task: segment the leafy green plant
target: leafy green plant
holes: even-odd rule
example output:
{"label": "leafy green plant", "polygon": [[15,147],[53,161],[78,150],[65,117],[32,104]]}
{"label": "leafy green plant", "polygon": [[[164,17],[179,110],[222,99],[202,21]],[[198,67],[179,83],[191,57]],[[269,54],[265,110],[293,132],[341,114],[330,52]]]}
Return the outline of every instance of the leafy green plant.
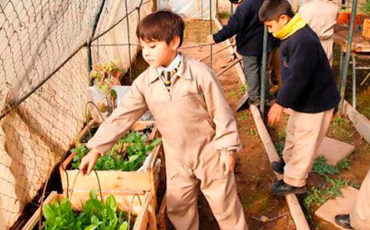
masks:
{"label": "leafy green plant", "polygon": [[281,157],[283,154],[283,152],[285,145],[283,142],[275,142],[274,145],[276,149],[276,150]]}
{"label": "leafy green plant", "polygon": [[238,94],[237,93],[235,90],[230,90],[229,92],[230,96],[234,99],[238,98]]}
{"label": "leafy green plant", "polygon": [[47,230],[51,229],[55,230],[57,229],[80,230],[84,229],[87,230],[116,230],[114,229],[125,230],[128,228],[128,217],[126,212],[118,210],[116,201],[113,195],[108,196],[105,204],[97,198],[96,192],[92,190],[89,195],[89,200],[83,206],[82,212],[78,213],[74,212],[68,199],[69,198],[63,198],[61,202],[54,201],[51,205],[44,205],[43,214],[45,218],[44,225]]}
{"label": "leafy green plant", "polygon": [[255,130],[251,128],[248,133],[250,135],[256,135],[256,134]]}
{"label": "leafy green plant", "polygon": [[327,164],[327,159],[323,156],[322,155],[320,156],[315,161],[312,170],[313,172],[317,173],[322,176],[329,175],[327,174],[331,175],[340,173],[343,169],[349,169],[351,168],[350,164],[351,164],[350,160],[347,159],[349,158],[345,158],[335,166]]}
{"label": "leafy green plant", "polygon": [[329,178],[331,177],[326,177],[325,180],[326,183],[324,183],[316,187],[312,187],[310,191],[307,193],[309,194],[304,200],[304,205],[306,209],[310,212],[309,217],[311,217],[311,215],[314,211],[315,206],[318,207],[325,203],[328,199],[333,199],[339,196],[342,196],[340,189],[345,186],[351,186],[357,188],[358,188],[358,185],[348,181],[341,180],[340,178],[335,179]]}
{"label": "leafy green plant", "polygon": [[72,166],[72,168],[78,169],[81,161],[82,159],[89,151],[86,147],[86,146],[80,143],[79,143],[76,148],[71,149],[71,152],[76,154],[73,159]]}
{"label": "leafy green plant", "polygon": [[248,89],[248,85],[246,83],[244,84],[240,84],[239,87],[240,94],[241,96],[245,94],[246,93]]}
{"label": "leafy green plant", "polygon": [[286,138],[286,127],[284,127],[283,130],[282,130],[279,132],[277,134],[278,139],[282,141],[283,140]]}
{"label": "leafy green plant", "polygon": [[120,85],[120,81],[119,79],[126,71],[118,67],[120,61],[121,60],[117,59],[113,61],[108,61],[105,63],[99,63],[94,66],[92,71],[91,71],[90,75],[94,80],[94,84],[97,91],[102,93],[105,97],[107,102],[107,108],[104,107],[104,103],[102,101],[98,102],[98,107],[101,112],[108,110],[108,114],[111,114],[113,110],[116,106],[115,105],[115,101],[117,97],[117,92],[112,88],[116,85]]}
{"label": "leafy green plant", "polygon": [[[140,168],[143,164],[146,158],[148,153],[152,151],[154,147],[161,143],[161,138],[154,139],[150,144],[146,144],[147,136],[145,135],[141,135],[137,132],[132,132],[134,133],[129,133],[123,138],[117,141],[117,142],[108,153],[103,156],[99,157],[94,168],[95,170],[104,171],[112,170],[119,171],[135,171]],[[79,145],[74,151],[77,153],[72,163],[72,169],[78,169],[79,166],[84,155],[88,152],[84,146]]]}
{"label": "leafy green plant", "polygon": [[365,1],[365,3],[361,6],[360,11],[368,17],[370,16],[370,3],[369,1]]}

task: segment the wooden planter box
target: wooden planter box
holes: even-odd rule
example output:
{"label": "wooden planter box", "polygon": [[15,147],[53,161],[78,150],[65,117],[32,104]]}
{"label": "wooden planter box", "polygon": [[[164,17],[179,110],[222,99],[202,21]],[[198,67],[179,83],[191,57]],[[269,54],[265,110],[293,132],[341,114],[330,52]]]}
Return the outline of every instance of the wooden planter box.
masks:
{"label": "wooden planter box", "polygon": [[[84,176],[77,170],[72,170],[68,169],[76,153],[72,153],[60,166],[60,170],[63,192],[64,195],[71,194],[73,189],[73,196],[77,195],[77,197],[86,196],[87,198],[91,189],[99,190],[97,176],[99,179],[102,193],[106,195],[115,195],[118,204],[119,204],[121,196],[125,197],[129,195],[137,194],[141,195],[149,191],[151,195],[151,207],[154,211],[157,206],[157,189],[160,181],[164,176],[164,160],[163,145],[161,144],[153,149],[152,157],[146,172],[138,172],[134,171],[130,172],[118,171],[97,171],[97,175],[93,172],[89,175]],[[154,122],[145,122],[139,121],[131,128],[138,131],[144,129],[149,124]],[[83,137],[94,124],[91,122],[88,124],[89,128],[85,127],[76,139],[76,144]],[[160,133],[155,125],[148,139],[151,140],[160,137]],[[156,170],[155,165],[157,159],[161,159],[161,167],[158,173]],[[155,211],[151,217],[156,223]]]}
{"label": "wooden planter box", "polygon": [[[128,195],[117,197],[115,197],[117,202],[118,208],[123,211],[129,212],[132,204],[132,213],[138,216],[134,224],[133,229],[132,227],[129,229],[138,230],[146,230],[148,226],[148,222],[151,229],[156,229],[156,225],[155,227],[152,226],[156,223],[151,218],[153,215],[154,211],[151,206],[151,202],[152,196],[150,192],[147,192],[139,196],[133,195]],[[78,194],[73,193],[73,198],[74,199],[70,200],[73,210],[79,211],[82,210],[82,204],[85,204],[89,197],[89,196]],[[31,230],[35,228],[38,224],[42,210],[39,208],[23,228],[23,230]],[[58,194],[57,192],[53,191],[47,198],[44,202],[44,205],[50,204],[55,200],[60,201],[66,196],[63,194]],[[104,202],[108,195],[103,193]],[[100,197],[99,192],[97,192],[98,197]]]}

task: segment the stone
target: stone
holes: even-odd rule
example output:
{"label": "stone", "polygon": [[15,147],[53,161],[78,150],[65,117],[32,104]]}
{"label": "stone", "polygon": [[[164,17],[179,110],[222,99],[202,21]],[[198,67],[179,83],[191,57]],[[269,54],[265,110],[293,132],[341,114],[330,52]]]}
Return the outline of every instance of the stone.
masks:
{"label": "stone", "polygon": [[335,222],[335,216],[341,214],[349,214],[353,207],[358,196],[359,192],[358,190],[352,187],[348,186],[345,187],[341,189],[343,196],[344,197],[336,197],[335,199],[331,199],[329,200],[318,209],[315,213],[316,216],[322,220],[326,221],[334,226],[338,229],[343,230],[348,230],[338,226]]}
{"label": "stone", "polygon": [[342,161],[343,159],[347,157],[355,150],[355,146],[346,143],[331,138],[325,137],[323,141],[318,150],[318,155],[322,155],[327,159],[327,163],[335,166],[338,162]]}

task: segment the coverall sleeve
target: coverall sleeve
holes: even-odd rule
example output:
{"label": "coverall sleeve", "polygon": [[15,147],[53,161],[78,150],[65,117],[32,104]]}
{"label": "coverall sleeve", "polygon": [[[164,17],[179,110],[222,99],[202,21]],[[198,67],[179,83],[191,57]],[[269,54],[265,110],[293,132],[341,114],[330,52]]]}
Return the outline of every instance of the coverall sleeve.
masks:
{"label": "coverall sleeve", "polygon": [[146,112],[147,108],[146,101],[143,94],[140,89],[139,80],[135,80],[130,89],[121,100],[121,101],[117,108],[113,112],[109,118],[101,124],[98,130],[91,140],[87,144],[88,149],[96,149],[100,154],[104,155],[107,151],[111,149],[114,144],[127,133],[134,123]]}

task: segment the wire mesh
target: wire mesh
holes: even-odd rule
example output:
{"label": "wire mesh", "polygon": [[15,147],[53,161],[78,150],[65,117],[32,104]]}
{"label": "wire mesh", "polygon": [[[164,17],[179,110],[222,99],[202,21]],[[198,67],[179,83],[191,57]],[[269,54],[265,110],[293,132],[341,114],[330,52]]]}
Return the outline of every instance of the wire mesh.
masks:
{"label": "wire mesh", "polygon": [[[87,57],[87,42],[92,33],[92,26],[102,0],[66,0],[60,1],[38,0],[27,1],[15,0],[0,1],[0,229],[9,229],[21,215],[25,205],[31,201],[43,185],[51,171],[63,158],[74,138],[82,128],[85,122],[84,111],[87,101],[86,88],[89,84],[89,79]],[[151,11],[152,6],[151,1],[127,0],[129,16],[126,16],[125,1],[106,1],[100,17],[95,35],[92,39],[92,63],[119,58],[123,68],[128,68],[131,62],[126,46],[116,46],[98,47],[99,43],[113,44],[118,42],[129,43],[136,43],[135,35],[128,41],[128,33],[134,34],[139,19],[139,15],[144,16]],[[131,46],[132,56],[137,52],[137,46]],[[130,23],[130,31],[127,31],[127,23]]]}

